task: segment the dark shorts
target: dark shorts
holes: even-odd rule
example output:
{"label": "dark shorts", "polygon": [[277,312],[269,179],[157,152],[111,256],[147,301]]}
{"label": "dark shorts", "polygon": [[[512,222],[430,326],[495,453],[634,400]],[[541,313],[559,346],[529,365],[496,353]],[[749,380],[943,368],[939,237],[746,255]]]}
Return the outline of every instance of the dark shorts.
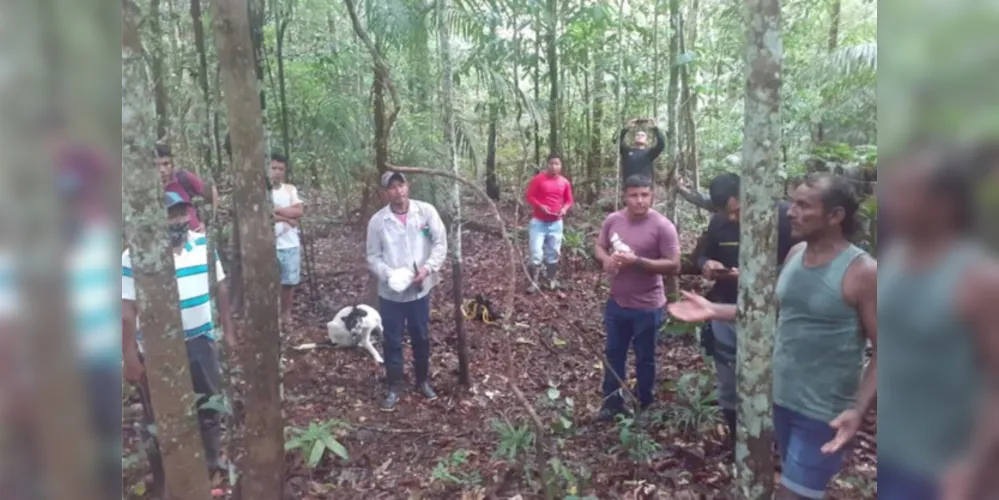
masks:
{"label": "dark shorts", "polygon": [[882,500],[938,500],[940,496],[939,487],[934,479],[910,470],[886,460],[878,459],[877,472],[878,498]]}
{"label": "dark shorts", "polygon": [[827,422],[811,418],[778,405],[774,405],[774,429],[782,464],[781,484],[789,490],[802,497],[812,499],[824,499],[826,487],[835,475],[841,470],[847,447],[832,455],[822,454],[821,447],[835,437],[835,432]]}

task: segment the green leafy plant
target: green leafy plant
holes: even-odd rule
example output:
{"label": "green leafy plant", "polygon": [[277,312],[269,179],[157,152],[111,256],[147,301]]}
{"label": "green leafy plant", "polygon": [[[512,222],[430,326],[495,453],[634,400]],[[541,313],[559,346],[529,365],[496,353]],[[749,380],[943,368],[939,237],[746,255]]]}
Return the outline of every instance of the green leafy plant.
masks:
{"label": "green leafy plant", "polygon": [[497,420],[495,419],[491,421],[492,428],[500,435],[500,441],[497,449],[494,454],[494,457],[501,458],[509,462],[515,462],[521,454],[527,454],[534,445],[536,437],[528,424],[524,423],[515,424],[507,420]]}
{"label": "green leafy plant", "polygon": [[655,453],[661,449],[660,445],[652,439],[650,435],[638,424],[634,418],[618,415],[617,418],[617,426],[620,444],[615,446],[611,450],[612,452],[625,451],[631,459],[637,462],[647,462],[651,457]]}
{"label": "green leafy plant", "polygon": [[303,428],[293,427],[286,428],[286,434],[285,451],[299,450],[306,465],[310,469],[315,469],[328,451],[344,460],[349,460],[347,449],[336,439],[334,433],[336,429],[346,429],[350,427],[346,424],[335,420],[330,420],[322,423],[311,422],[308,427]]}
{"label": "green leafy plant", "polygon": [[544,395],[540,397],[537,405],[541,410],[552,413],[550,422],[554,433],[564,435],[569,434],[575,430],[574,416],[575,410],[574,400],[570,397],[563,397],[560,391],[556,385],[549,381],[549,386],[546,390]]}
{"label": "green leafy plant", "polygon": [[682,432],[698,432],[717,424],[721,421],[720,410],[714,403],[717,397],[712,378],[704,373],[687,373],[680,378],[676,385],[676,398],[674,403],[670,408],[666,416],[669,423],[678,430]]}
{"label": "green leafy plant", "polygon": [[432,473],[431,481],[439,481],[447,484],[465,486],[471,486],[481,484],[481,477],[478,471],[472,471],[470,472],[462,470],[463,466],[467,465],[470,452],[463,449],[458,449],[438,462]]}

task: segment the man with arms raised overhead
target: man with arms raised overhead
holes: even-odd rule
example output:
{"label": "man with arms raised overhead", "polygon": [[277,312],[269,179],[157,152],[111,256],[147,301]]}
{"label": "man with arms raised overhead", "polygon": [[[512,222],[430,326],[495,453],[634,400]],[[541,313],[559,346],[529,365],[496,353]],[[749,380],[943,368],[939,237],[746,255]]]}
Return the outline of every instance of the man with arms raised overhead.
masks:
{"label": "man with arms raised overhead", "polygon": [[[655,121],[651,118],[630,119],[620,133],[619,143],[621,158],[621,179],[625,180],[634,175],[644,176],[654,182],[654,162],[664,149],[665,141],[663,136]],[[635,133],[633,145],[630,147],[625,144],[625,139],[629,129],[633,128],[640,124],[650,124],[656,137],[656,144],[650,148],[648,142],[648,134],[641,129]]]}
{"label": "man with arms raised overhead", "polygon": [[440,279],[438,273],[446,258],[447,242],[445,227],[436,209],[428,203],[410,199],[407,179],[402,173],[389,171],[382,174],[381,183],[388,205],[374,214],[367,225],[367,260],[370,271],[378,278],[379,312],[383,323],[383,346],[388,392],[381,405],[382,411],[394,411],[400,399],[400,385],[403,377],[403,330],[408,330],[412,342],[416,388],[427,400],[438,398],[429,381],[430,346],[429,330],[430,294]]}
{"label": "man with arms raised overhead", "polygon": [[977,171],[983,161],[971,151],[930,148],[911,155],[903,168],[889,173],[886,189],[905,196],[892,196],[882,206],[892,223],[893,238],[885,250],[878,290],[881,307],[878,316],[883,348],[879,354],[880,372],[878,404],[878,498],[889,500],[990,500],[999,497],[995,481],[999,458],[999,263],[974,238],[977,187],[982,183]]}
{"label": "man with arms raised overhead", "polygon": [[560,251],[563,238],[563,218],[573,204],[572,188],[569,180],[560,175],[562,167],[562,158],[554,152],[548,156],[546,169],[532,178],[527,188],[525,197],[527,202],[533,209],[533,216],[529,224],[530,275],[533,282],[529,285],[528,293],[537,292],[542,270],[542,261],[544,264],[544,273],[551,289],[557,289],[557,284],[555,280]]}
{"label": "man with arms raised overhead", "polygon": [[606,304],[604,320],[607,333],[605,353],[610,366],[604,366],[603,394],[604,399],[599,419],[607,422],[623,411],[623,399],[620,392],[620,380],[626,380],[626,369],[628,350],[633,347],[636,358],[637,385],[639,404],[643,409],[654,402],[656,337],[663,318],[666,303],[662,275],[678,272],[680,263],[679,238],[674,224],[663,215],[651,208],[653,198],[651,179],[643,176],[632,176],[625,181],[623,194],[626,208],[608,216],[603,223],[595,249],[596,256],[611,277],[610,297]]}
{"label": "man with arms raised overhead", "polygon": [[[780,307],[773,361],[774,428],[782,463],[781,485],[776,498],[780,500],[824,498],[828,483],[841,469],[846,448],[860,427],[863,417],[876,397],[877,354],[863,372],[864,354],[868,341],[877,349],[877,262],[849,240],[857,226],[855,218],[859,203],[848,179],[837,176],[821,174],[808,177],[794,192],[788,213],[793,237],[803,240],[790,250],[779,276],[776,293]],[[736,304],[713,303],[701,297],[685,292],[685,300],[670,306],[670,314],[685,321],[735,321]]]}

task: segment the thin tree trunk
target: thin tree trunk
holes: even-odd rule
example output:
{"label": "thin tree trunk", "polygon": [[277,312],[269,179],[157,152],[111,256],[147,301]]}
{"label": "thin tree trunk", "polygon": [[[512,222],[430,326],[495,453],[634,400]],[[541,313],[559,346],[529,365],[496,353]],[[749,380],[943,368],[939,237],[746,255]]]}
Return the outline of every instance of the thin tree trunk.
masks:
{"label": "thin tree trunk", "polygon": [[547,0],[547,9],[548,25],[546,30],[547,46],[547,59],[550,85],[549,94],[549,150],[553,152],[559,150],[559,136],[558,132],[559,120],[558,112],[559,98],[559,73],[556,42],[558,26],[558,0]]}
{"label": "thin tree trunk", "polygon": [[218,184],[221,179],[221,160],[217,164],[213,163],[212,144],[212,113],[213,103],[209,87],[207,58],[204,27],[204,20],[200,0],[190,0],[190,9],[196,54],[198,59],[197,79],[202,96],[203,114],[204,121],[202,125],[201,143],[202,158],[206,167],[212,168],[214,184]]}
{"label": "thin tree trunk", "polygon": [[[533,82],[534,100],[536,106],[540,101],[540,37],[539,24],[536,18],[535,19],[533,34],[534,38],[534,63]],[[541,144],[539,122],[536,114],[532,114],[534,121],[535,160],[534,164],[536,169],[541,167],[541,154],[540,150]]]}
{"label": "thin tree trunk", "polygon": [[163,60],[165,56],[162,44],[163,35],[161,21],[160,0],[150,0],[149,22],[150,32],[152,40],[150,53],[151,57],[151,69],[154,87],[154,98],[156,117],[156,139],[162,141],[167,139],[168,127],[167,93]]}
{"label": "thin tree trunk", "polygon": [[773,350],[776,319],[775,293],[777,270],[773,256],[777,253],[777,214],[773,206],[780,192],[779,157],[781,139],[780,96],[782,49],[780,28],[781,8],[780,0],[748,0],[747,5],[747,76],[741,193],[742,207],[739,295],[740,314],[737,328],[740,337],[737,358],[738,393],[742,395],[738,410],[736,458],[736,497],[751,499],[772,499],[774,487],[774,468],[772,452],[773,435],[771,415],[771,395],[772,375],[769,368]]}
{"label": "thin tree trunk", "polygon": [[[289,20],[280,9],[274,9],[275,16],[280,16],[277,22],[277,26],[275,54],[277,60],[278,76],[279,97],[281,114],[282,144],[284,154],[290,156],[292,153],[290,145],[289,116],[286,93],[286,84],[284,58],[284,41],[286,34]],[[288,179],[292,180],[292,163],[287,164],[287,171]]]}
{"label": "thin tree trunk", "polygon": [[241,0],[220,0],[212,3],[216,47],[221,61],[225,100],[229,118],[235,184],[233,196],[240,217],[238,223],[245,279],[253,285],[246,288],[245,335],[239,350],[241,365],[245,368],[244,407],[251,410],[244,412],[243,442],[245,453],[236,458],[241,476],[237,490],[242,499],[280,499],[283,490],[284,442],[280,392],[280,344],[277,300],[279,295],[278,274],[274,261],[274,241],[272,204],[266,191],[265,142],[253,50],[250,44],[250,23],[247,11]]}
{"label": "thin tree trunk", "polygon": [[603,162],[602,122],[604,118],[605,89],[603,69],[603,54],[598,52],[593,55],[593,74],[592,78],[593,86],[593,104],[590,143],[589,164],[587,168],[587,180],[588,188],[586,192],[586,201],[589,205],[597,201],[601,186],[601,173]]}
{"label": "thin tree trunk", "polygon": [[[457,335],[459,370],[459,382],[466,387],[471,387],[468,347],[462,310],[463,294],[461,234],[461,212],[460,183],[455,179],[451,194],[451,226],[448,231],[449,241],[448,245],[451,252],[453,286],[454,318]],[[450,7],[450,0],[436,0],[436,5],[440,55],[443,72],[442,85],[442,93],[444,140],[447,153],[448,169],[456,176],[460,176],[455,136],[453,74],[453,69],[451,56],[449,27],[446,21]]]}
{"label": "thin tree trunk", "polygon": [[166,498],[171,500],[210,499],[210,483],[205,465],[200,434],[194,412],[195,398],[177,300],[178,295],[173,258],[167,242],[166,219],[159,180],[149,174],[149,157],[155,141],[156,117],[154,99],[150,99],[153,83],[146,71],[146,57],[140,40],[138,10],[132,2],[123,3],[122,71],[123,81],[122,123],[123,139],[123,214],[127,227],[125,232],[131,258],[146,351],[146,374],[156,417],[156,434],[165,474]]}

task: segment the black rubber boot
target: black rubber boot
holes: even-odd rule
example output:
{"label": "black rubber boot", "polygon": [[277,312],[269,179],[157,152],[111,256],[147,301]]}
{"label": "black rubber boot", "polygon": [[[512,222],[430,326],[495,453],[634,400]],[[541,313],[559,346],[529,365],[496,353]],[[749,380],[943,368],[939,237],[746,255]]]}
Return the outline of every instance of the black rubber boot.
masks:
{"label": "black rubber boot", "polygon": [[722,410],[722,414],[725,415],[725,422],[728,426],[728,440],[735,444],[735,437],[736,415],[737,415],[735,410]]}
{"label": "black rubber boot", "polygon": [[402,372],[401,368],[390,367],[386,371],[387,393],[385,398],[381,403],[379,408],[383,411],[394,411],[400,399],[399,392],[399,386],[402,379]]}
{"label": "black rubber boot", "polygon": [[562,289],[556,280],[557,274],[557,263],[549,263],[545,265],[545,274],[549,289],[553,291]]}
{"label": "black rubber boot", "polygon": [[532,294],[536,293],[540,290],[541,270],[540,266],[533,265],[529,265],[528,270],[531,282],[528,285],[527,290],[526,290],[528,294]]}

